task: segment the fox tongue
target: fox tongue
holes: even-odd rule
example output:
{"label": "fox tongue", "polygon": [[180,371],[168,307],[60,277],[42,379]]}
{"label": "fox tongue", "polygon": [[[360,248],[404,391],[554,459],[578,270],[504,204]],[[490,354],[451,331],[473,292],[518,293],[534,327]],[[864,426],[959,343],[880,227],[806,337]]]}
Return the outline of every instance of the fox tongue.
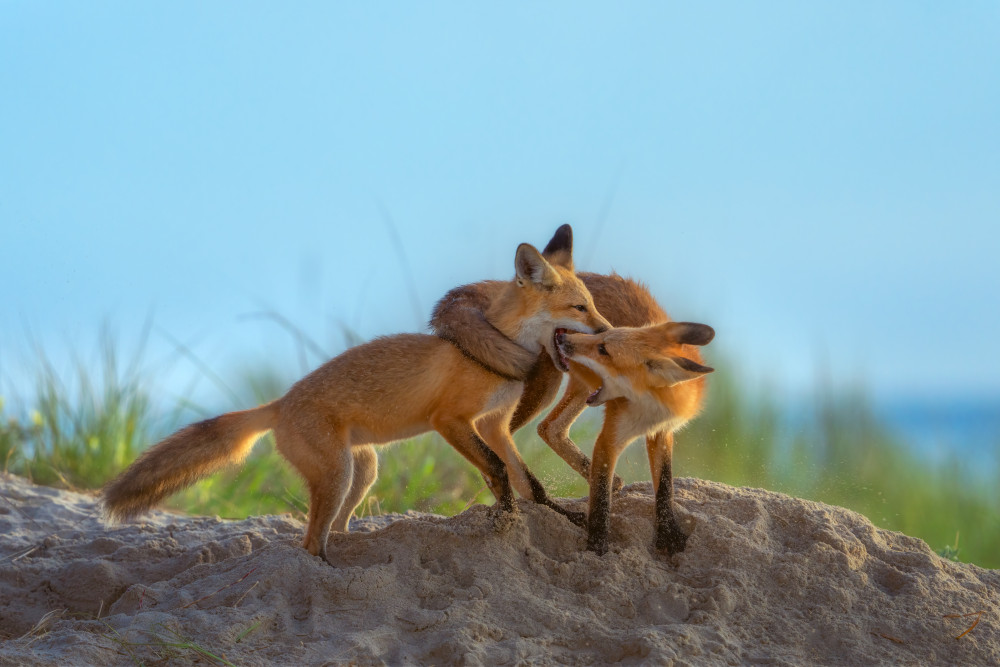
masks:
{"label": "fox tongue", "polygon": [[587,397],[586,402],[587,404],[593,406],[601,405],[603,401],[601,396],[604,388],[603,385]]}

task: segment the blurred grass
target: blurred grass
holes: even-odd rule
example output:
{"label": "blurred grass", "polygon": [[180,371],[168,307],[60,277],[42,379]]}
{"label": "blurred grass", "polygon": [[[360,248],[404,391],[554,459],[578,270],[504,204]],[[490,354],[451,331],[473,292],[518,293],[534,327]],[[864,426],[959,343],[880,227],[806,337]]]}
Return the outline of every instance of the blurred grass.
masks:
{"label": "blurred grass", "polygon": [[850,508],[864,515],[881,527],[920,537],[942,555],[992,568],[1000,567],[1000,492],[986,480],[996,480],[999,470],[989,474],[972,474],[983,462],[963,462],[956,451],[938,465],[921,458],[895,437],[875,416],[871,403],[860,391],[840,396],[821,390],[811,416],[798,427],[782,429],[777,406],[741,397],[734,383],[724,380],[713,385],[713,396],[706,413],[681,435],[677,466],[682,473],[728,483],[755,486]]}
{"label": "blurred grass", "polygon": [[[920,537],[944,556],[993,568],[1000,567],[1000,500],[996,486],[985,482],[998,476],[969,474],[971,466],[953,458],[938,465],[925,461],[894,438],[874,415],[871,404],[862,393],[836,394],[820,391],[814,406],[792,425],[764,390],[752,390],[724,371],[712,376],[706,410],[676,438],[674,474],[762,488],[847,507],[868,516],[876,525]],[[0,397],[0,467],[36,481],[76,489],[96,489],[125,467],[146,446],[194,418],[180,419],[178,411],[166,424],[152,407],[150,374],[141,370],[141,353],[122,365],[112,335],[102,336],[96,375],[87,369],[94,366],[77,362],[66,381],[41,350],[37,350],[35,393],[10,416]],[[359,515],[416,510],[448,514],[458,513],[474,502],[493,502],[478,472],[434,433],[380,449],[380,478],[358,510]],[[270,435],[259,443],[243,467],[222,472],[174,496],[167,505],[185,512],[239,518],[256,514],[289,512],[305,516],[308,496],[300,479],[275,451]],[[586,496],[587,484],[543,444],[531,424],[516,435],[523,457],[554,496]],[[272,369],[257,367],[237,375],[231,405],[199,412],[207,415],[268,401],[280,395],[292,380]],[[644,444],[636,441],[623,456],[618,471],[627,482],[650,479]],[[593,409],[574,426],[573,437],[585,451],[591,450],[602,412]]]}
{"label": "blurred grass", "polygon": [[36,348],[36,380],[30,409],[23,410],[20,418],[4,418],[4,401],[0,396],[0,466],[45,485],[60,484],[69,488],[94,489],[106,481],[110,471],[119,470],[135,458],[150,441],[150,432],[153,421],[146,377],[140,370],[142,344],[129,363],[122,365],[116,351],[114,336],[105,327],[100,337],[99,363],[96,377],[89,369],[91,365],[75,357],[70,382],[65,381],[43,350]]}

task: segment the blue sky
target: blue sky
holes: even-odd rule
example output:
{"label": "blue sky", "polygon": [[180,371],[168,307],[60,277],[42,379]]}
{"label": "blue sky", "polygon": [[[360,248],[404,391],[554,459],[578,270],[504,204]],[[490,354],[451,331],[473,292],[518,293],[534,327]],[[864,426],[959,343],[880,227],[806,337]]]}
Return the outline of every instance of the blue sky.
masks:
{"label": "blue sky", "polygon": [[[245,315],[274,308],[336,353],[344,325],[365,337],[420,328],[436,298],[458,283],[513,275],[513,250],[522,240],[541,245],[563,221],[575,225],[578,268],[625,273],[646,281],[673,316],[715,325],[720,366],[791,393],[812,389],[822,373],[845,385],[861,380],[877,396],[1000,396],[1000,315],[996,259],[1000,238],[1000,5],[992,2],[584,3],[55,3],[7,2],[0,6],[0,373],[17,379],[30,333],[56,356],[92,340],[104,319],[113,322],[126,345],[152,316],[154,358],[182,340],[223,376],[236,363],[296,361],[292,341],[273,323]],[[405,255],[393,243],[390,218]]]}

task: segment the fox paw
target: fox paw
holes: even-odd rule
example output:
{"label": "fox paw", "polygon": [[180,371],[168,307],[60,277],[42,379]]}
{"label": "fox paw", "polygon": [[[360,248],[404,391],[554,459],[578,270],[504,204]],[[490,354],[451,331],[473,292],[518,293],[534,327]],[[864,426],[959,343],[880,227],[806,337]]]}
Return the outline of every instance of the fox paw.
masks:
{"label": "fox paw", "polygon": [[673,525],[659,532],[656,541],[656,549],[664,551],[669,555],[675,555],[684,551],[688,537],[681,530],[679,526]]}
{"label": "fox paw", "polygon": [[614,496],[619,496],[624,485],[623,479],[617,475],[614,475],[612,484],[611,489]]}
{"label": "fox paw", "polygon": [[541,501],[542,504],[567,518],[572,523],[580,527],[586,528],[587,524],[587,516],[584,512],[580,512],[569,510],[557,503],[547,499]]}
{"label": "fox paw", "polygon": [[587,550],[593,552],[598,556],[604,556],[608,550],[608,541],[605,537],[604,539],[588,539]]}
{"label": "fox paw", "polygon": [[500,507],[497,505],[493,505],[490,510],[494,530],[498,533],[506,533],[516,523],[517,515],[517,511]]}

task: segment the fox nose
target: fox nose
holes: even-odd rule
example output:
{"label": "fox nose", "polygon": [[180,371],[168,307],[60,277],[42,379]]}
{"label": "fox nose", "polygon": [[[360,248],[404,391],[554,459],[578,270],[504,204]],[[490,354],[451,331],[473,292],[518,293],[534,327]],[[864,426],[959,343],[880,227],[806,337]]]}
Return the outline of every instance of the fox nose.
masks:
{"label": "fox nose", "polygon": [[600,327],[595,329],[594,332],[596,334],[600,334],[605,332],[608,331],[609,327],[603,326]]}

